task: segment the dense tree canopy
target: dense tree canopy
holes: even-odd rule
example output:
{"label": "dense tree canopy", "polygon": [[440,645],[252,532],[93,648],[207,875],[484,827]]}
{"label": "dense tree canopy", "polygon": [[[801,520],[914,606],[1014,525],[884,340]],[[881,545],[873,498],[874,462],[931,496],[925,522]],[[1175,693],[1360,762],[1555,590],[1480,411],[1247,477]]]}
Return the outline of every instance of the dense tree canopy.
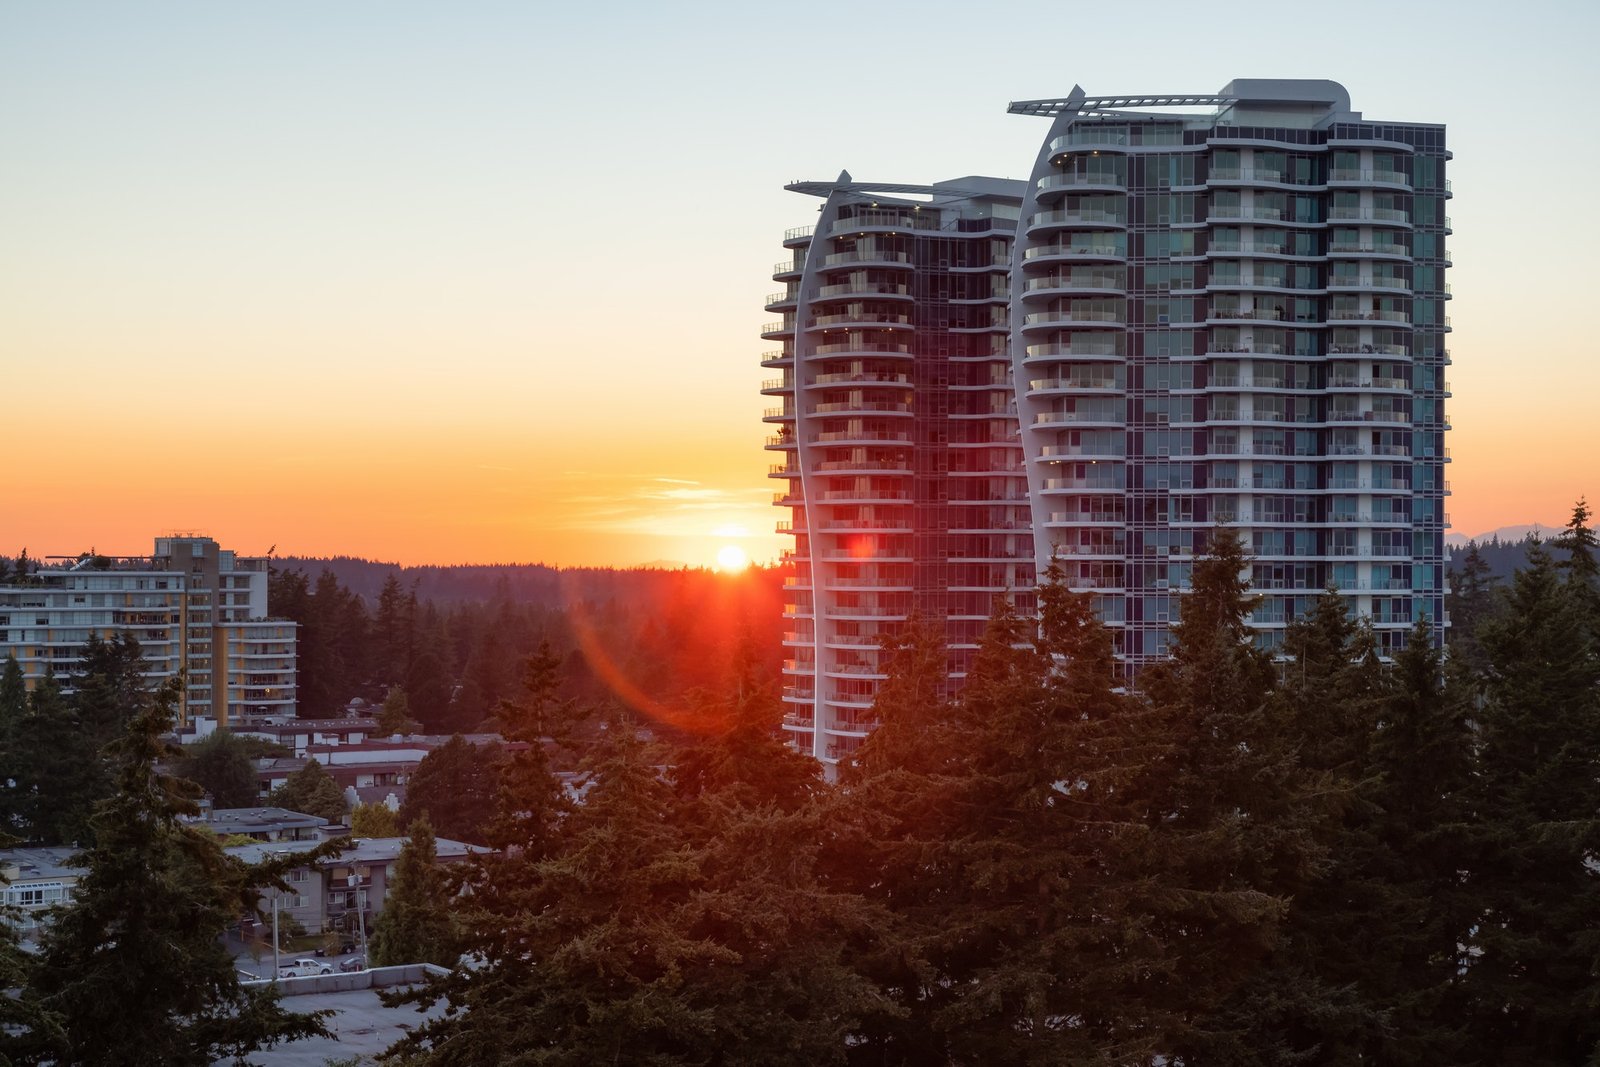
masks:
{"label": "dense tree canopy", "polygon": [[257,906],[262,885],[279,884],[290,866],[306,861],[304,854],[249,867],[226,855],[213,836],[180,821],[197,813],[198,788],[155,769],[168,752],[159,737],[173,725],[174,683],[152,697],[134,690],[124,691],[119,717],[128,722],[126,735],[107,748],[115,769],[115,790],[93,815],[94,843],[76,858],[84,869],[71,904],[60,910],[41,937],[41,954],[18,999],[21,1006],[43,1012],[48,1024],[3,1036],[17,1061],[64,1064],[186,1064],[202,1067],[222,1058],[325,1031],[319,1017],[285,1011],[272,988],[244,989],[220,937],[226,925]]}

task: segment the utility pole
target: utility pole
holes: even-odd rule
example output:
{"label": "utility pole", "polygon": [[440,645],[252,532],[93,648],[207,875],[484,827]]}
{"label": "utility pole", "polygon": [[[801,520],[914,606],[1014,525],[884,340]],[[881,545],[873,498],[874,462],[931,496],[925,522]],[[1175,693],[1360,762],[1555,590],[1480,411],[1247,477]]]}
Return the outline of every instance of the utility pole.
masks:
{"label": "utility pole", "polygon": [[273,964],[272,981],[277,982],[279,975],[279,922],[278,918],[279,908],[279,894],[275,888],[272,895],[273,913]]}
{"label": "utility pole", "polygon": [[364,911],[366,900],[366,890],[358,886],[357,893],[357,900],[358,922],[360,933],[360,939],[363,961],[370,966],[370,961],[367,957],[367,939],[364,918]]}

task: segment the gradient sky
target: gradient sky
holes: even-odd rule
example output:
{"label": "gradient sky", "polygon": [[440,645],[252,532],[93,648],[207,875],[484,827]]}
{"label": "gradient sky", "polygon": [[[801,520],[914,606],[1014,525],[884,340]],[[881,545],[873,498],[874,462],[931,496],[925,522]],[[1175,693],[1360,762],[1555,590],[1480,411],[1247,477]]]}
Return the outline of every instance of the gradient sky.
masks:
{"label": "gradient sky", "polygon": [[816,202],[781,190],[784,182],[850,172],[861,179],[918,183],[976,173],[1025,177],[1046,123],[1003,113],[1008,101],[1068,93],[1213,92],[1234,77],[1331,77],[1369,118],[1446,122],[1453,152],[1452,520],[1462,533],[1533,521],[1559,525],[1580,493],[1600,499],[1592,253],[1600,244],[1598,213],[1583,198],[1600,168],[1600,138],[1589,112],[1600,88],[1600,5],[1586,3],[1145,4],[1127,21],[1072,5],[748,3],[69,2],[8,2],[0,7],[0,345],[8,404],[0,421],[0,553],[145,552],[155,533],[196,528],[243,552],[362,555],[405,562],[708,563],[725,543],[766,559],[777,552],[759,397],[762,305],[784,228],[810,221]]}

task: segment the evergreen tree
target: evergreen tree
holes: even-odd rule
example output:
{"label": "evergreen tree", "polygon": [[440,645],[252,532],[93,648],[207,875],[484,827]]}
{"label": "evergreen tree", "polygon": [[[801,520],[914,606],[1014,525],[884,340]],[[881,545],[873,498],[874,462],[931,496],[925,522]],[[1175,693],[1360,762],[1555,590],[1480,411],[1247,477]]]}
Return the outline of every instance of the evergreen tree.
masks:
{"label": "evergreen tree", "polygon": [[403,846],[370,943],[370,962],[374,967],[423,962],[452,966],[460,954],[451,914],[450,893],[438,864],[434,832],[424,816],[411,823],[408,839]]}
{"label": "evergreen tree", "polygon": [[418,724],[410,717],[409,704],[404,690],[397,686],[390,686],[378,714],[376,725],[379,732],[385,736],[398,735],[408,735],[415,730]]}
{"label": "evergreen tree", "polygon": [[408,677],[413,656],[414,614],[416,603],[414,593],[408,595],[401,585],[398,575],[392,572],[387,576],[379,594],[372,629],[374,645],[372,656],[374,674],[379,681],[390,686],[404,685]]}
{"label": "evergreen tree", "polygon": [[343,791],[316,759],[311,758],[303,768],[289,775],[282,785],[271,794],[270,800],[274,806],[319,817],[330,823],[340,822],[346,813],[347,807]]}
{"label": "evergreen tree", "polygon": [[458,734],[425,756],[409,780],[399,814],[399,822],[403,827],[425,814],[441,836],[448,839],[483,844],[487,826],[494,816],[503,762],[500,746],[470,744]]}
{"label": "evergreen tree", "polygon": [[1590,524],[1592,513],[1585,499],[1581,499],[1574,505],[1572,517],[1562,533],[1552,544],[1567,554],[1567,559],[1561,563],[1580,612],[1586,620],[1591,639],[1600,642],[1600,542]]}
{"label": "evergreen tree", "polygon": [[1462,554],[1460,567],[1450,572],[1449,612],[1452,624],[1447,634],[1452,657],[1464,665],[1471,675],[1481,677],[1488,669],[1478,637],[1483,627],[1502,607],[1496,578],[1476,542],[1469,542]]}
{"label": "evergreen tree", "polygon": [[176,768],[177,774],[197,784],[210,796],[216,808],[238,808],[256,804],[259,797],[259,782],[249,745],[229,731],[218,730],[207,737],[186,746]]}
{"label": "evergreen tree", "polygon": [[[1298,764],[1289,718],[1268,698],[1276,675],[1271,657],[1255,645],[1247,620],[1255,601],[1248,593],[1244,549],[1231,529],[1214,533],[1206,556],[1197,560],[1174,627],[1170,661],[1148,669],[1142,680],[1163,726],[1165,756],[1153,763],[1149,878],[1162,887],[1151,922],[1152,935],[1179,947],[1165,973],[1173,997],[1168,1051],[1184,1063],[1257,1062],[1247,1057],[1288,1057],[1290,1048],[1264,1049],[1250,1018],[1242,1018],[1226,1004],[1231,993],[1277,948],[1290,897],[1311,884],[1327,851],[1322,841],[1332,816],[1328,778]],[[1280,1006],[1263,1003],[1258,1010],[1270,1014]]]}
{"label": "evergreen tree", "polygon": [[25,775],[25,759],[19,746],[29,707],[28,693],[21,668],[14,656],[8,656],[0,676],[0,835],[21,831],[23,814],[20,775]]}
{"label": "evergreen tree", "polygon": [[1373,745],[1372,767],[1379,779],[1369,795],[1373,808],[1370,853],[1350,859],[1382,887],[1369,908],[1347,906],[1361,921],[1344,923],[1349,956],[1361,959],[1360,987],[1366,1002],[1383,1008],[1383,1030],[1368,1037],[1364,1061],[1412,1067],[1471,1061],[1475,1051],[1465,1043],[1467,1014],[1459,982],[1466,960],[1460,947],[1480,913],[1461,872],[1471,855],[1469,797],[1474,778],[1474,739],[1464,690],[1445,683],[1442,654],[1435,648],[1431,628],[1425,617],[1417,623],[1404,650],[1396,657],[1390,691]]}
{"label": "evergreen tree", "polygon": [[92,733],[82,727],[75,704],[64,697],[53,675],[38,680],[29,698],[29,710],[18,728],[11,766],[12,784],[7,798],[15,834],[30,843],[44,845],[85,845],[91,838],[90,821],[95,805],[110,795],[113,785],[105,763],[95,748]]}
{"label": "evergreen tree", "polygon": [[243,989],[220,936],[228,923],[257,906],[261,885],[279,884],[290,865],[305,862],[303,855],[249,867],[226,855],[212,836],[179,821],[198,812],[193,785],[158,773],[155,766],[167,753],[160,736],[172,728],[177,686],[169,683],[154,699],[135,695],[136,705],[121,712],[130,729],[109,751],[117,766],[117,790],[94,815],[95,844],[77,857],[84,869],[71,904],[61,908],[41,938],[41,955],[31,989],[41,1005],[60,1019],[59,1034],[34,1034],[21,1058],[65,1064],[204,1064],[285,1041],[326,1032],[319,1016],[291,1013],[278,1006],[275,989]]}
{"label": "evergreen tree", "polygon": [[125,729],[130,709],[139,707],[147,688],[145,674],[149,669],[136,638],[124,631],[104,639],[92,631],[66,684],[73,691],[70,699],[76,714],[79,727],[87,733],[90,744],[97,751],[121,735]]}
{"label": "evergreen tree", "polygon": [[1509,589],[1506,615],[1485,627],[1481,638],[1488,663],[1484,705],[1478,712],[1481,748],[1473,800],[1479,820],[1479,844],[1472,866],[1473,885],[1483,911],[1471,940],[1474,955],[1465,980],[1474,1004],[1474,1051],[1487,1062],[1545,1065],[1583,1063],[1600,1054],[1600,981],[1596,969],[1600,882],[1592,861],[1600,851],[1600,661],[1577,590],[1542,547],[1535,543]]}

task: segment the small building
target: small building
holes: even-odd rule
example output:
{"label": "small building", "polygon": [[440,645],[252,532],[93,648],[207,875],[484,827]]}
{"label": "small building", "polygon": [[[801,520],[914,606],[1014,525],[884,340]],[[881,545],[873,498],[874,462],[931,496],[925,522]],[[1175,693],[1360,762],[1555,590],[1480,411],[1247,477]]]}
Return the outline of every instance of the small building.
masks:
{"label": "small building", "polygon": [[247,808],[215,809],[194,822],[211,830],[221,837],[244,836],[263,842],[305,841],[315,843],[327,838],[321,830],[326,821],[317,816],[274,807]]}
{"label": "small building", "polygon": [[0,899],[6,906],[15,910],[16,926],[26,935],[39,927],[47,909],[70,900],[83,868],[68,865],[68,860],[79,851],[72,847],[30,847],[0,850],[0,874],[7,883]]}

